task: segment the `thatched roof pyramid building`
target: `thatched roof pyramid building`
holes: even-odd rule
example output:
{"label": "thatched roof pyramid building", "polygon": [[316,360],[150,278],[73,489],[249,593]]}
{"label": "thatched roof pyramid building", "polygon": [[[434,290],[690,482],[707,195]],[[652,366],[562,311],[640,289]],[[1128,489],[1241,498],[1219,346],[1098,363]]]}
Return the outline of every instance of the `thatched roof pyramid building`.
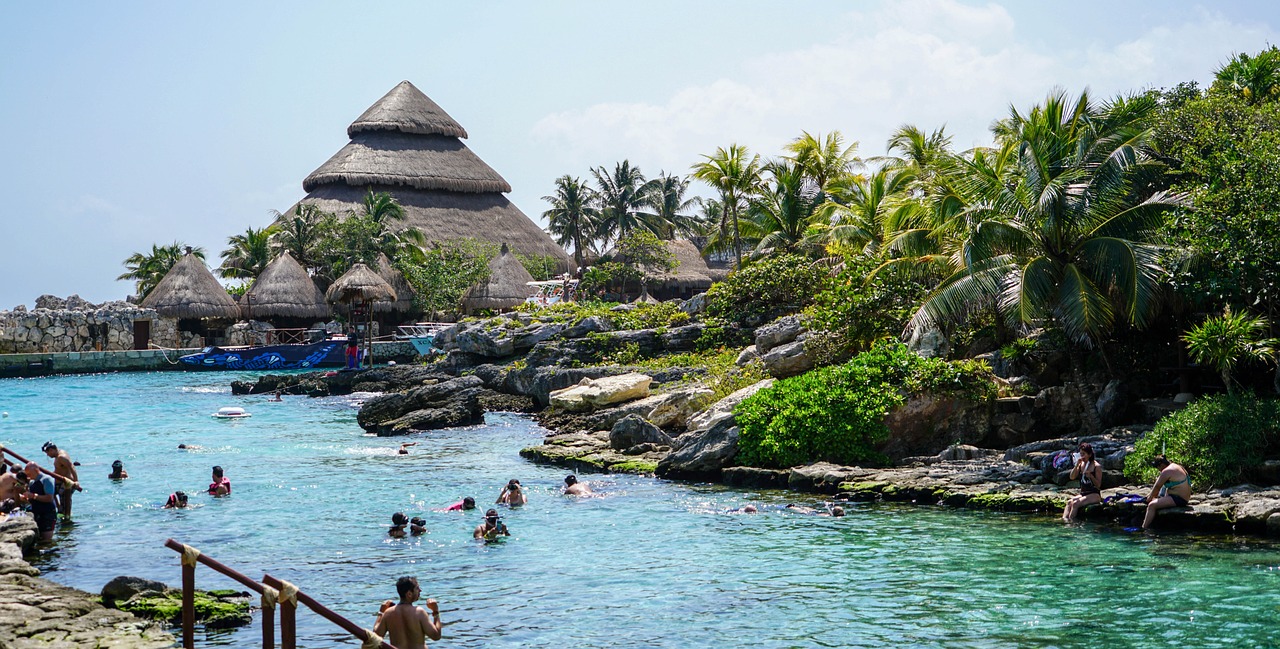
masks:
{"label": "thatched roof pyramid building", "polygon": [[567,271],[572,261],[564,250],[502,194],[512,191],[510,185],[460,141],[468,135],[461,125],[408,81],[402,81],[348,127],[349,143],[305,179],[302,186],[309,194],[299,202],[313,203],[321,210],[341,215],[358,210],[367,191],[391,193],[405,209],[404,226],[420,229],[429,241],[442,241],[471,237],[498,243],[508,242],[517,253],[554,256]]}
{"label": "thatched roof pyramid building", "polygon": [[535,289],[527,284],[535,280],[519,260],[511,253],[507,245],[503,244],[500,254],[488,263],[489,277],[484,281],[468,289],[462,298],[463,312],[472,313],[483,309],[500,310],[513,308],[521,304],[534,293]]}

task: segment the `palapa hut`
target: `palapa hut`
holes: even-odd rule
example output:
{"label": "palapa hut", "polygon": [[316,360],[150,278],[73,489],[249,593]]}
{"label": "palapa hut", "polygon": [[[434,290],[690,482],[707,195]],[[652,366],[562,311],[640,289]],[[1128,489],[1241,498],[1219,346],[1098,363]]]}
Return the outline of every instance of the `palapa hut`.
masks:
{"label": "palapa hut", "polygon": [[469,289],[463,296],[462,301],[463,312],[469,314],[484,310],[500,311],[510,309],[525,302],[527,298],[534,294],[534,288],[527,284],[535,280],[504,242],[498,256],[491,260],[488,265],[490,273],[486,280]]}
{"label": "palapa hut", "polygon": [[372,304],[379,302],[394,302],[397,298],[394,288],[363,263],[356,263],[350,270],[336,280],[325,293],[327,302],[347,305],[350,322],[362,331],[361,342],[364,349],[363,358],[371,363],[372,339],[375,333],[373,329]]}
{"label": "palapa hut", "polygon": [[[234,322],[240,318],[240,307],[219,282],[202,260],[189,250],[169,271],[140,304],[143,308],[155,309],[159,316],[178,319],[179,338],[184,339],[182,332],[198,335],[206,339],[221,337],[226,321]],[[139,323],[135,323],[135,347],[140,349],[140,336],[144,338],[149,334],[145,331],[139,332]]]}
{"label": "palapa hut", "polygon": [[264,269],[241,299],[242,315],[247,319],[270,321],[276,327],[304,327],[319,321],[328,320],[332,315],[332,310],[323,293],[302,266],[285,250]]}
{"label": "palapa hut", "polygon": [[300,201],[339,215],[359,211],[367,191],[390,193],[404,208],[403,226],[420,229],[428,240],[442,242],[464,238],[475,238],[499,243],[508,241],[517,253],[552,256],[559,262],[561,272],[570,270],[571,260],[565,251],[502,194],[512,191],[508,183],[461,142],[468,134],[452,117],[409,82],[404,80],[362,114],[347,130],[351,142],[303,180],[303,189],[309,193]]}
{"label": "palapa hut", "polygon": [[[663,241],[665,246],[679,264],[671,273],[663,273],[649,279],[646,287],[649,295],[656,300],[686,299],[709,288],[713,282],[724,277],[716,277],[716,272],[710,269],[696,246],[688,240]],[[601,258],[607,260],[611,259],[625,263],[626,259],[618,254],[616,249],[608,252]],[[640,290],[638,283],[627,283],[628,290]]]}
{"label": "palapa hut", "polygon": [[373,309],[376,314],[391,314],[403,318],[417,312],[414,302],[415,292],[403,274],[392,265],[388,257],[380,253],[377,266],[377,274],[392,287],[396,294],[397,298],[394,302],[375,302]]}

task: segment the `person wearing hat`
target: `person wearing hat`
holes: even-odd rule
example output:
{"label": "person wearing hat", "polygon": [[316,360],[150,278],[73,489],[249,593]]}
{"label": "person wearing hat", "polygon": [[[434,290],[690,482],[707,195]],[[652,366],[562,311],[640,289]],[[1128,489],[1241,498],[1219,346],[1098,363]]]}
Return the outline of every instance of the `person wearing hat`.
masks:
{"label": "person wearing hat", "polygon": [[109,479],[116,480],[124,479],[129,477],[128,473],[124,469],[123,464],[121,460],[114,460],[111,466],[112,470],[109,475]]}
{"label": "person wearing hat", "polygon": [[182,491],[176,491],[170,495],[164,507],[165,509],[174,508],[186,508],[188,505],[188,496]]}
{"label": "person wearing hat", "polygon": [[484,522],[476,527],[473,533],[473,539],[493,540],[500,536],[510,536],[509,532],[495,509],[487,510]]}
{"label": "person wearing hat", "polygon": [[53,460],[53,472],[67,479],[68,482],[59,482],[56,486],[57,505],[58,513],[67,521],[71,520],[72,510],[72,493],[81,489],[78,480],[78,475],[73,462],[65,450],[60,450],[53,442],[47,442],[41,447],[47,456]]}

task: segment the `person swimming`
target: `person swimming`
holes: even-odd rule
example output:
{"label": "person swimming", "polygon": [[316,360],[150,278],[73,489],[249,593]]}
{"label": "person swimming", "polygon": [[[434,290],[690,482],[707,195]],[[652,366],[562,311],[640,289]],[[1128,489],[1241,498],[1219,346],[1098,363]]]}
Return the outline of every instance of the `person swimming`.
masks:
{"label": "person swimming", "polygon": [[455,511],[472,510],[476,508],[475,499],[469,496],[463,498],[462,501],[453,504],[446,508],[445,511]]}
{"label": "person swimming", "polygon": [[112,470],[109,475],[109,479],[116,480],[124,479],[129,477],[128,473],[124,469],[123,464],[121,460],[115,460],[112,464]]}
{"label": "person swimming", "polygon": [[510,536],[506,526],[501,522],[501,518],[495,509],[487,510],[484,522],[477,526],[472,534],[474,539],[494,540],[501,536]]}
{"label": "person swimming", "polygon": [[393,538],[403,538],[406,534],[405,527],[409,522],[408,518],[401,512],[395,512],[392,517],[392,525],[388,531],[388,535]]}
{"label": "person swimming", "polygon": [[576,475],[570,474],[564,480],[565,486],[563,493],[566,495],[573,495],[578,496],[591,495],[593,492],[586,482],[582,482],[577,479]]}
{"label": "person swimming", "polygon": [[413,536],[420,536],[426,532],[425,524],[425,520],[419,517],[413,517],[410,521],[410,534]]}
{"label": "person swimming", "polygon": [[188,496],[182,491],[175,491],[169,496],[167,501],[163,508],[167,509],[182,508],[187,508],[188,504]]}

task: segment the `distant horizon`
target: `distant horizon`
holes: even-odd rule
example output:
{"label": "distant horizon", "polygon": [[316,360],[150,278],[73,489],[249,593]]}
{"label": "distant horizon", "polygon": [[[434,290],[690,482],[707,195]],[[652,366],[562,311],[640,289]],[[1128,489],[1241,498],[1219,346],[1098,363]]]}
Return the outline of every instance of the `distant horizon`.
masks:
{"label": "distant horizon", "polygon": [[889,132],[907,122],[929,131],[945,125],[958,150],[988,143],[990,122],[1041,100],[1056,87],[1075,95],[1087,87],[1096,99],[1191,81],[1206,84],[1229,57],[1280,42],[1280,8],[1264,2],[1079,2],[1067,13],[1048,5],[947,0],[847,3],[819,0],[798,9],[753,1],[592,7],[563,2],[444,6],[386,2],[354,11],[344,3],[290,1],[263,6],[240,1],[208,8],[151,1],[108,6],[7,5],[0,31],[0,115],[12,143],[0,169],[11,199],[3,209],[9,244],[0,260],[0,311],[49,294],[100,303],[132,295],[132,282],[116,280],[128,255],[177,240],[204,248],[212,268],[230,236],[271,223],[270,210],[286,210],[305,195],[301,181],[347,143],[346,127],[400,81],[409,80],[468,130],[466,145],[514,187],[507,197],[540,227],[555,177],[588,177],[590,168],[629,160],[651,178],[663,171],[682,174],[716,147],[739,143],[768,158],[801,133],[841,132],[867,158],[882,154]]}

